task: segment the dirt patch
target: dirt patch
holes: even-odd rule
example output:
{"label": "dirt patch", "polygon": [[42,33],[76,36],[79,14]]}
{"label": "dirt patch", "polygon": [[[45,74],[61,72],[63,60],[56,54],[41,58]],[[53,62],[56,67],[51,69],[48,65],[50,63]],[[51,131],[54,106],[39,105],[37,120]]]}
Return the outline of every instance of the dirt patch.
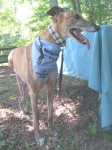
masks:
{"label": "dirt patch", "polygon": [[111,131],[107,132],[102,131],[101,126],[100,120],[98,112],[99,112],[98,93],[88,87],[87,81],[82,80],[72,77],[64,76],[63,81],[63,91],[61,99],[55,95],[54,102],[54,125],[58,133],[58,137],[50,137],[47,127],[47,117],[46,96],[46,86],[41,90],[38,97],[38,105],[40,112],[40,127],[42,136],[45,137],[46,143],[41,149],[36,143],[34,136],[33,124],[32,119],[31,107],[29,95],[26,96],[25,101],[25,105],[29,113],[30,119],[28,120],[23,119],[20,112],[18,103],[19,95],[15,74],[11,69],[5,66],[1,66],[0,69],[0,149],[3,150],[98,150],[112,150],[112,135]]}

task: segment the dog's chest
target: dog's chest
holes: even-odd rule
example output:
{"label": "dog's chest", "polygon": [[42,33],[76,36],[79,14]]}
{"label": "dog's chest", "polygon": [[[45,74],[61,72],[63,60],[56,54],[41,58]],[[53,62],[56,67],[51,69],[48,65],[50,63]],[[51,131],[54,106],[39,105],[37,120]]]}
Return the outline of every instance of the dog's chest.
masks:
{"label": "dog's chest", "polygon": [[46,41],[42,40],[40,42],[39,37],[37,37],[34,42],[32,48],[32,59],[33,69],[36,75],[38,80],[41,82],[43,82],[50,74],[54,69],[56,67],[56,63],[59,56],[59,54],[61,50],[60,51],[60,46]]}

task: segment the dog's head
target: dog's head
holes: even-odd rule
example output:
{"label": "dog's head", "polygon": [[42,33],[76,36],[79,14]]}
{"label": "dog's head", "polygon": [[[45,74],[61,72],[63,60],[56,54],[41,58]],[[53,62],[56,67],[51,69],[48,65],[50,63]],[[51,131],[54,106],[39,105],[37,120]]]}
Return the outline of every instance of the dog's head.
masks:
{"label": "dog's head", "polygon": [[83,18],[81,14],[76,11],[61,8],[61,7],[56,6],[52,8],[48,11],[47,10],[47,15],[48,15],[52,16],[53,20],[53,23],[57,31],[61,37],[65,40],[69,37],[72,36],[76,40],[81,43],[83,44],[87,44],[89,50],[89,43],[87,39],[78,31],[81,30],[89,32],[94,32],[99,30],[100,28],[100,27],[94,24],[87,21]]}

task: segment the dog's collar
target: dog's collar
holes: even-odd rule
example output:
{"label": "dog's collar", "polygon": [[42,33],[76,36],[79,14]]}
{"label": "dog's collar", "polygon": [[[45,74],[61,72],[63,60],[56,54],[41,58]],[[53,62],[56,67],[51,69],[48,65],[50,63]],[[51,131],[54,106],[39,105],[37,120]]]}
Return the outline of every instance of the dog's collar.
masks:
{"label": "dog's collar", "polygon": [[56,31],[53,25],[54,24],[50,24],[48,27],[50,33],[56,42],[58,44],[62,46],[60,47],[65,47],[65,40],[62,40],[62,39]]}

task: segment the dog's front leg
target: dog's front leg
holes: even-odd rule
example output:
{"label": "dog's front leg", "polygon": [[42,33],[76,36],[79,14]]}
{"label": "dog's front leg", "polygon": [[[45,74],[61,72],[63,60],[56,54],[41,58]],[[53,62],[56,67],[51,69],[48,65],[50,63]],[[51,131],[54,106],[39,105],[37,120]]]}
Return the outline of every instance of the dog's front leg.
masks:
{"label": "dog's front leg", "polygon": [[36,139],[38,145],[42,146],[44,143],[44,138],[42,138],[40,137],[39,124],[39,116],[37,108],[37,91],[33,91],[32,89],[28,90],[30,91],[30,96],[32,109],[33,119],[33,123],[35,135],[35,139]]}
{"label": "dog's front leg", "polygon": [[55,136],[59,135],[55,132],[57,131],[54,131],[53,126],[53,104],[54,94],[55,88],[57,77],[56,73],[57,75],[56,68],[53,73],[52,72],[52,76],[51,74],[50,77],[47,83],[47,100],[48,114],[48,128],[51,135]]}
{"label": "dog's front leg", "polygon": [[47,92],[48,92],[47,96],[47,100],[48,114],[48,126],[50,134],[53,135],[53,124],[52,126],[53,122],[53,101],[54,95],[54,91],[50,85],[47,85]]}

